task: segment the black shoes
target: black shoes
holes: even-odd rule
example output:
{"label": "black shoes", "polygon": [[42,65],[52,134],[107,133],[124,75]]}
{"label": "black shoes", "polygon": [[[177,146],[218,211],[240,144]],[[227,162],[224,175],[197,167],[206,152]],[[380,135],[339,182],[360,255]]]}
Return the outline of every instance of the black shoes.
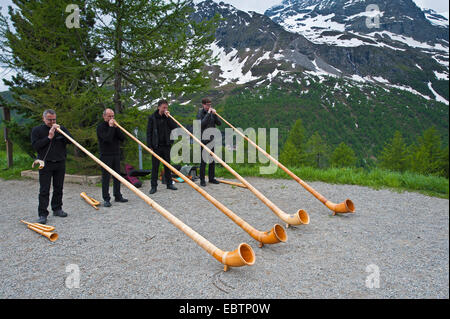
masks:
{"label": "black shoes", "polygon": [[61,209],[61,210],[54,211],[53,214],[55,216],[62,217],[66,217],[69,215],[66,213]]}
{"label": "black shoes", "polygon": [[118,198],[115,198],[115,202],[119,202],[123,203],[128,202],[128,199],[126,199],[122,197]]}
{"label": "black shoes", "polygon": [[42,224],[46,224],[47,220],[47,217],[45,216],[39,216],[39,218],[37,222],[38,223]]}
{"label": "black shoes", "polygon": [[167,186],[167,189],[173,190],[177,190],[178,189],[174,186],[172,185],[174,184],[171,184]]}
{"label": "black shoes", "polygon": [[[215,179],[211,179],[213,180],[209,180],[209,183],[214,184],[219,184],[220,182]],[[201,180],[200,183],[201,186],[206,186],[206,182],[203,180]]]}
{"label": "black shoes", "polygon": [[[122,197],[118,198],[115,198],[115,202],[119,202],[123,203],[128,202],[128,199],[126,199]],[[103,204],[104,207],[111,207],[112,205],[110,201],[109,200],[105,200]]]}
{"label": "black shoes", "polygon": [[[156,186],[152,186],[149,192],[149,194],[153,194],[157,192],[157,188]],[[177,190],[178,189],[174,186],[172,185],[174,184],[169,184],[171,185],[167,185],[167,189],[173,190]]]}

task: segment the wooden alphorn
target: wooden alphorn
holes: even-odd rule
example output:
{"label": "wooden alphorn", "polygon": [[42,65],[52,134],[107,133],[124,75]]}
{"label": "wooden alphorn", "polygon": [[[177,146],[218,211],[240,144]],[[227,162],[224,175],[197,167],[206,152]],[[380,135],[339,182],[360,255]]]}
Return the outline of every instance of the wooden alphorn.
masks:
{"label": "wooden alphorn", "polygon": [[355,208],[353,202],[349,199],[347,199],[343,202],[338,204],[331,202],[302,180],[282,164],[274,158],[258,145],[244,134],[238,130],[221,116],[216,113],[216,115],[234,130],[255,147],[268,158],[274,163],[302,186],[315,197],[323,203],[328,208],[333,211],[333,216],[337,213],[355,213]]}
{"label": "wooden alphorn", "polygon": [[41,224],[39,223],[32,223],[21,220],[24,224],[26,224],[28,228],[38,233],[47,238],[51,241],[53,242],[57,240],[59,236],[58,237],[58,233],[52,232],[55,228],[56,227]]}
{"label": "wooden alphorn", "polygon": [[155,157],[184,181],[198,192],[205,198],[211,202],[214,206],[220,210],[253,238],[259,242],[259,247],[261,247],[265,244],[273,244],[281,242],[286,242],[287,236],[285,229],[281,225],[275,224],[273,228],[270,231],[264,232],[257,230],[216,199],[196,184],[157,154],[138,139],[126,130],[115,121],[115,125],[144,149]]}
{"label": "wooden alphorn", "polygon": [[87,195],[85,192],[81,192],[83,193],[80,193],[80,197],[81,197],[90,205],[97,210],[99,210],[100,209],[96,206],[100,204],[100,202]]}
{"label": "wooden alphorn", "polygon": [[230,185],[239,187],[243,188],[247,188],[244,184],[231,181],[225,180],[217,179],[218,182]]}
{"label": "wooden alphorn", "polygon": [[92,154],[62,130],[58,128],[56,130],[64,136],[93,160],[107,171],[159,213],[180,230],[216,259],[224,265],[224,271],[227,271],[231,267],[249,266],[254,264],[255,260],[255,255],[251,246],[245,243],[241,243],[235,251],[222,251],[196,232],[154,201],[149,197],[104,163]]}
{"label": "wooden alphorn", "polygon": [[205,145],[196,137],[191,133],[183,126],[172,116],[169,113],[168,116],[172,119],[189,135],[198,143],[212,156],[237,178],[243,184],[251,191],[267,206],[281,219],[287,224],[287,228],[290,225],[294,225],[309,224],[309,216],[305,210],[299,209],[295,214],[289,215],[285,213],[248,182]]}
{"label": "wooden alphorn", "polygon": [[35,227],[44,231],[50,232],[55,230],[55,228],[54,226],[46,225],[38,223],[33,223],[27,222],[23,220],[19,220],[23,223],[27,225],[31,225],[31,226]]}

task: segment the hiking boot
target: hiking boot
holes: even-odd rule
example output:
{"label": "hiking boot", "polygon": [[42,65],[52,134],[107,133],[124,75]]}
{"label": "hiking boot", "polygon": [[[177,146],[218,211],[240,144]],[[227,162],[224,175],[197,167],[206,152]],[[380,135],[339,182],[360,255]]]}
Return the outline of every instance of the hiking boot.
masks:
{"label": "hiking boot", "polygon": [[53,214],[55,216],[62,217],[66,217],[69,215],[66,213],[61,209],[60,210],[54,211]]}
{"label": "hiking boot", "polygon": [[39,216],[39,218],[37,222],[38,223],[42,224],[46,224],[47,220],[47,217],[45,216],[41,216],[43,215]]}
{"label": "hiking boot", "polygon": [[111,201],[104,201],[103,206],[106,207],[110,207],[113,205],[109,202]]}
{"label": "hiking boot", "polygon": [[201,180],[200,183],[201,186],[206,186],[206,182],[203,180]]}
{"label": "hiking boot", "polygon": [[149,194],[153,194],[157,192],[157,187],[156,186],[152,186],[150,192],[149,190]]}
{"label": "hiking boot", "polygon": [[172,184],[171,184],[167,186],[167,189],[173,190],[177,190],[177,188]]}
{"label": "hiking boot", "polygon": [[119,202],[123,203],[128,202],[128,199],[126,199],[121,196],[120,198],[115,198],[115,202]]}
{"label": "hiking boot", "polygon": [[220,182],[218,180],[214,179],[210,180],[209,179],[209,183],[214,184],[220,184]]}

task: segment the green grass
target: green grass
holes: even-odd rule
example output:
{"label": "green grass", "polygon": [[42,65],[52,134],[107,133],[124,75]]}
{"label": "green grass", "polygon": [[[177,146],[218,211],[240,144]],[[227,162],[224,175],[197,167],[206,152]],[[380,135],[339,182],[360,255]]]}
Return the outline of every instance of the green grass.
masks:
{"label": "green grass", "polygon": [[[401,192],[404,191],[412,191],[421,193],[430,196],[449,199],[449,180],[445,178],[436,176],[426,176],[409,172],[402,173],[389,171],[376,168],[369,170],[354,168],[337,168],[319,169],[308,167],[290,168],[293,173],[306,182],[319,181],[334,184],[343,184],[367,186],[376,189],[380,189],[385,188]],[[258,165],[240,164],[231,164],[230,166],[243,177],[256,177],[286,179],[292,178],[279,168],[274,174],[261,176]],[[219,164],[216,168],[216,175],[220,177],[233,178],[235,177]]]}
{"label": "green grass", "polygon": [[[13,151],[13,167],[8,170],[7,165],[6,151],[0,150],[0,178],[5,180],[14,179],[20,179],[21,177],[20,172],[26,170],[30,170],[33,162],[33,159],[26,154],[22,152],[18,151]],[[100,167],[96,163],[92,161],[88,161],[84,159],[81,160],[69,155],[66,164],[66,170],[67,174],[99,175],[101,174]]]}
{"label": "green grass", "polygon": [[[360,185],[378,189],[384,188],[400,192],[405,191],[409,191],[418,192],[430,196],[449,199],[449,180],[445,178],[436,176],[426,176],[409,172],[402,173],[389,171],[376,168],[368,170],[357,168],[337,168],[319,169],[308,167],[297,167],[290,170],[306,182],[319,181],[334,184]],[[14,153],[14,165],[12,169],[6,169],[6,151],[0,151],[0,178],[5,180],[10,179],[20,179],[20,172],[31,168],[32,160],[29,156],[19,151]],[[95,162],[87,160],[82,160],[69,156],[67,163],[67,173],[72,174],[100,175],[100,168]],[[279,169],[273,174],[267,175],[261,175],[259,171],[259,165],[249,164],[230,164],[231,167],[243,177],[255,177],[285,179],[291,179],[283,170]],[[216,176],[235,179],[233,175],[219,164],[216,164]],[[151,161],[150,156],[144,156],[144,169],[151,169]],[[149,176],[140,179],[149,179]]]}
{"label": "green grass", "polygon": [[17,179],[21,178],[20,172],[24,170],[31,169],[31,164],[32,166],[33,160],[29,156],[24,153],[18,152],[13,152],[13,168],[7,169],[7,162],[6,151],[2,150],[0,152],[0,178],[6,180],[13,179]]}

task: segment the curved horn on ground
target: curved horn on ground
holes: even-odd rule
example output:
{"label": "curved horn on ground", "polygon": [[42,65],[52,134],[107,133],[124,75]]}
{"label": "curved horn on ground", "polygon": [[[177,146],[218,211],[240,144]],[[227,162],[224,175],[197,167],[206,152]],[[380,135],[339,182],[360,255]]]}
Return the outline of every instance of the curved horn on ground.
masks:
{"label": "curved horn on ground", "polygon": [[32,225],[27,225],[28,228],[33,230],[38,233],[46,237],[51,241],[53,242],[57,240],[58,238],[58,234],[56,233],[45,231],[40,228],[37,227]]}
{"label": "curved horn on ground", "polygon": [[87,203],[97,210],[99,210],[100,209],[96,206],[100,204],[101,203],[91,197],[89,197],[85,192],[81,192],[83,193],[80,193],[80,197],[84,199]]}
{"label": "curved horn on ground", "polygon": [[38,223],[33,223],[27,222],[23,220],[21,220],[21,222],[27,225],[30,225],[36,228],[40,229],[44,231],[50,232],[55,230],[55,228],[54,226],[46,225]]}

